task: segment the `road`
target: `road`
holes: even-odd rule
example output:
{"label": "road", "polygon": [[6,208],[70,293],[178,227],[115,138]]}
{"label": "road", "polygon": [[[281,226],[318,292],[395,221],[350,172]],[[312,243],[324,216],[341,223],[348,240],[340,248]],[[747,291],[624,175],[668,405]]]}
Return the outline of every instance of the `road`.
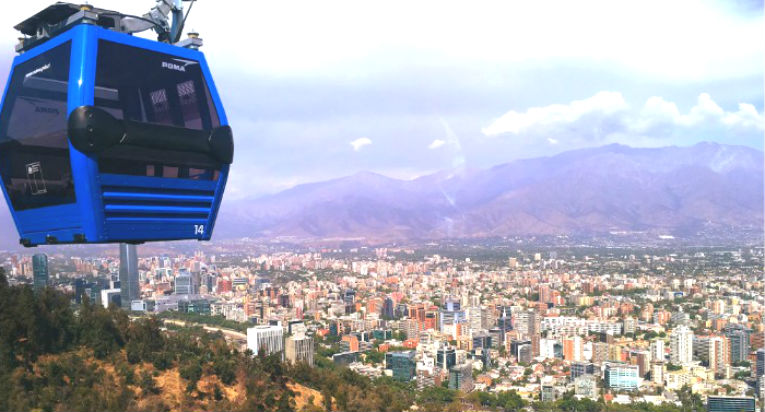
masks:
{"label": "road", "polygon": [[[192,322],[188,322],[179,320],[171,319],[158,319],[165,324],[169,323],[184,327],[189,326],[197,326],[201,327],[205,330],[211,332],[221,332],[226,339],[236,341],[246,341],[247,335],[244,333],[230,329],[216,327]],[[132,319],[136,319],[139,317],[131,316]]]}
{"label": "road", "polygon": [[242,340],[246,341],[247,335],[243,333],[230,329],[222,328],[195,323],[172,319],[161,319],[165,324],[170,323],[181,326],[201,326],[204,330],[212,332],[220,332],[227,338],[231,340]]}

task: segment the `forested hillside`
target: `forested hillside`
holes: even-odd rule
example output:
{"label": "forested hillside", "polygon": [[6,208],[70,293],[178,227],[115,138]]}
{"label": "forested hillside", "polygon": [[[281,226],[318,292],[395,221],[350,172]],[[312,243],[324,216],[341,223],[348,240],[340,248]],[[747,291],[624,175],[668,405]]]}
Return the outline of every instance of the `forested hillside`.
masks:
{"label": "forested hillside", "polygon": [[[374,382],[349,370],[328,365],[324,368],[311,368],[306,365],[290,366],[281,362],[278,356],[257,356],[232,349],[220,334],[208,333],[197,327],[163,332],[157,319],[141,319],[131,322],[125,312],[116,308],[107,310],[88,301],[72,309],[69,297],[50,288],[36,294],[27,286],[9,286],[4,272],[0,268],[0,410],[97,411],[239,410],[243,411],[335,410],[368,410],[393,411],[408,408],[414,402],[412,387],[385,379]],[[323,394],[318,396],[308,396],[297,391]]]}

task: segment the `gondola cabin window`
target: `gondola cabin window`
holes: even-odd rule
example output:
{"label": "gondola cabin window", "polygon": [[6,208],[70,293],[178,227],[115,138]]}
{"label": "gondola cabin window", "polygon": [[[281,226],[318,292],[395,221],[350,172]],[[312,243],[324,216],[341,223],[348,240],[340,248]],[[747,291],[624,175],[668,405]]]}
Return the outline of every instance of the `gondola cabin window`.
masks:
{"label": "gondola cabin window", "polygon": [[[98,47],[96,70],[95,106],[106,110],[118,119],[198,130],[211,130],[220,125],[216,110],[211,97],[199,62],[149,50],[101,40]],[[208,154],[177,151],[170,149],[150,149],[121,145],[108,149],[99,155],[99,169],[103,173],[156,177],[207,180],[217,180],[221,164]]]}
{"label": "gondola cabin window", "polygon": [[76,201],[70,161],[69,144],[67,137],[67,98],[69,79],[70,53],[70,42],[66,42],[16,66],[13,71],[6,93],[5,101],[0,116],[0,170],[11,205],[17,211],[72,203]]}

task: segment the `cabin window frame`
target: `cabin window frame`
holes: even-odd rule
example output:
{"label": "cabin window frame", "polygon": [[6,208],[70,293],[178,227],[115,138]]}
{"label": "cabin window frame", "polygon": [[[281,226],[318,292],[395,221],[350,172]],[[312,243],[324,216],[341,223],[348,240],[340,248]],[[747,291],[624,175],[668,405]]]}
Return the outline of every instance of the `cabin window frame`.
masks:
{"label": "cabin window frame", "polygon": [[[104,109],[117,118],[149,123],[200,130],[211,130],[222,125],[200,61],[105,39],[99,39],[95,65],[95,75],[94,106]],[[98,166],[101,173],[166,178],[217,181],[223,165],[210,155],[189,152],[132,147],[127,145],[118,145],[103,151],[98,157]]]}

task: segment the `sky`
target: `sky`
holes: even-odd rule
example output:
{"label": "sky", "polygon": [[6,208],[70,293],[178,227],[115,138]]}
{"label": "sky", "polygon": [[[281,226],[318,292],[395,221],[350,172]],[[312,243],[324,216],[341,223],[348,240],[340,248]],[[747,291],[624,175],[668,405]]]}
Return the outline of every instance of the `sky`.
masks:
{"label": "sky", "polygon": [[[764,118],[765,29],[762,1],[542,1],[526,2],[492,1],[467,2],[437,1],[305,1],[271,2],[198,0],[194,5],[186,27],[202,34],[205,53],[234,132],[236,151],[226,196],[233,198],[258,197],[300,184],[370,171],[405,180],[444,169],[484,168],[522,158],[549,156],[566,150],[615,143],[644,147],[693,144],[702,140],[763,148]],[[5,82],[17,34],[11,27],[52,2],[29,0],[5,8],[0,18],[0,75]],[[91,0],[94,6],[142,15],[154,1]]]}

